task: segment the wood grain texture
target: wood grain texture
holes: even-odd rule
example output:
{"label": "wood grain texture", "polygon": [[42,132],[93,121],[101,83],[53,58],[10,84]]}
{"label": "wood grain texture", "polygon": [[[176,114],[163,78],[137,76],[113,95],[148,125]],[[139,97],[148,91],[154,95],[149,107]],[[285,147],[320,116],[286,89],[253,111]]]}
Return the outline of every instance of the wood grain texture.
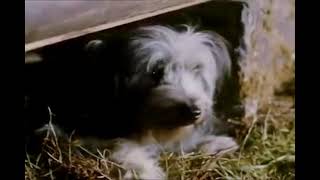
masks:
{"label": "wood grain texture", "polygon": [[86,1],[61,1],[43,0],[39,1],[25,0],[25,52],[30,51],[45,46],[73,38],[103,30],[143,19],[188,7],[209,1],[210,0],[116,0],[110,0],[104,1],[100,0]]}

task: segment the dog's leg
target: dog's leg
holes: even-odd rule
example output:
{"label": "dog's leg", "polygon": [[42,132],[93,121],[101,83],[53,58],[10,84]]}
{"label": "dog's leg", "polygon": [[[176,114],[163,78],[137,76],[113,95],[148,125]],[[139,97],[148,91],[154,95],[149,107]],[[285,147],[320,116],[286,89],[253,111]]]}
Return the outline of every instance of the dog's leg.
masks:
{"label": "dog's leg", "polygon": [[200,150],[205,153],[209,154],[218,155],[222,155],[227,153],[231,153],[237,150],[239,147],[238,145],[233,138],[225,136],[217,136],[211,135],[209,136],[205,136],[202,140],[200,147]]}
{"label": "dog's leg", "polygon": [[152,180],[165,180],[165,175],[162,169],[158,164],[157,147],[153,146],[143,146],[131,141],[127,141],[125,140],[118,145],[115,151],[111,156],[111,159],[121,164],[126,170],[124,177],[124,179],[135,179],[135,173],[137,177],[139,179]]}

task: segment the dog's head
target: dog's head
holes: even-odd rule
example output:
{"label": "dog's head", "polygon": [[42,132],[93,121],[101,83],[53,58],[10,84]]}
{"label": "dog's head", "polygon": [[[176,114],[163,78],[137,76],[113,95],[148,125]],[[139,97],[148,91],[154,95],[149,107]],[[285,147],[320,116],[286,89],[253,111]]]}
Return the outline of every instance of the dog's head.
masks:
{"label": "dog's head", "polygon": [[214,32],[199,32],[194,28],[190,26],[185,26],[181,32],[168,27],[160,26],[149,26],[141,28],[131,41],[130,46],[133,56],[130,63],[131,74],[127,80],[127,88],[134,92],[138,97],[142,99],[142,105],[139,111],[138,118],[144,126],[151,128],[173,128],[201,122],[207,119],[212,112],[212,108],[215,91],[219,82],[224,74],[230,70],[230,59],[226,44],[223,38]]}

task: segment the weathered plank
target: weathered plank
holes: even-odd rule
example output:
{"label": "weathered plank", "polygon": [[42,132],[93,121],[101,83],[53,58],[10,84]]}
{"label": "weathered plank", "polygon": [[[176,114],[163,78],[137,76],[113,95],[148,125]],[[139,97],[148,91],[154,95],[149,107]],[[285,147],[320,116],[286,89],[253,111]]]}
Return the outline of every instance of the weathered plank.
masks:
{"label": "weathered plank", "polygon": [[143,19],[154,16],[177,10],[195,5],[206,2],[211,0],[131,0],[83,1],[61,1],[43,0],[39,1],[25,0],[25,52],[29,51],[52,44],[91,33],[97,32],[103,30]]}

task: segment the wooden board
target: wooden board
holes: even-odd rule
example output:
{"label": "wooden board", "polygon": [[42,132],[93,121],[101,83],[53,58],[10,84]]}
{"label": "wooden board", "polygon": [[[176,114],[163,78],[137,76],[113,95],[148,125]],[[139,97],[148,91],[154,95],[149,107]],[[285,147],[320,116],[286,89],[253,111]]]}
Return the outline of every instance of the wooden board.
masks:
{"label": "wooden board", "polygon": [[42,47],[70,39],[111,28],[121,25],[151,17],[173,11],[196,5],[211,0],[108,0],[104,1],[100,0],[82,1],[63,1],[41,0],[25,0],[25,52],[31,51]]}

